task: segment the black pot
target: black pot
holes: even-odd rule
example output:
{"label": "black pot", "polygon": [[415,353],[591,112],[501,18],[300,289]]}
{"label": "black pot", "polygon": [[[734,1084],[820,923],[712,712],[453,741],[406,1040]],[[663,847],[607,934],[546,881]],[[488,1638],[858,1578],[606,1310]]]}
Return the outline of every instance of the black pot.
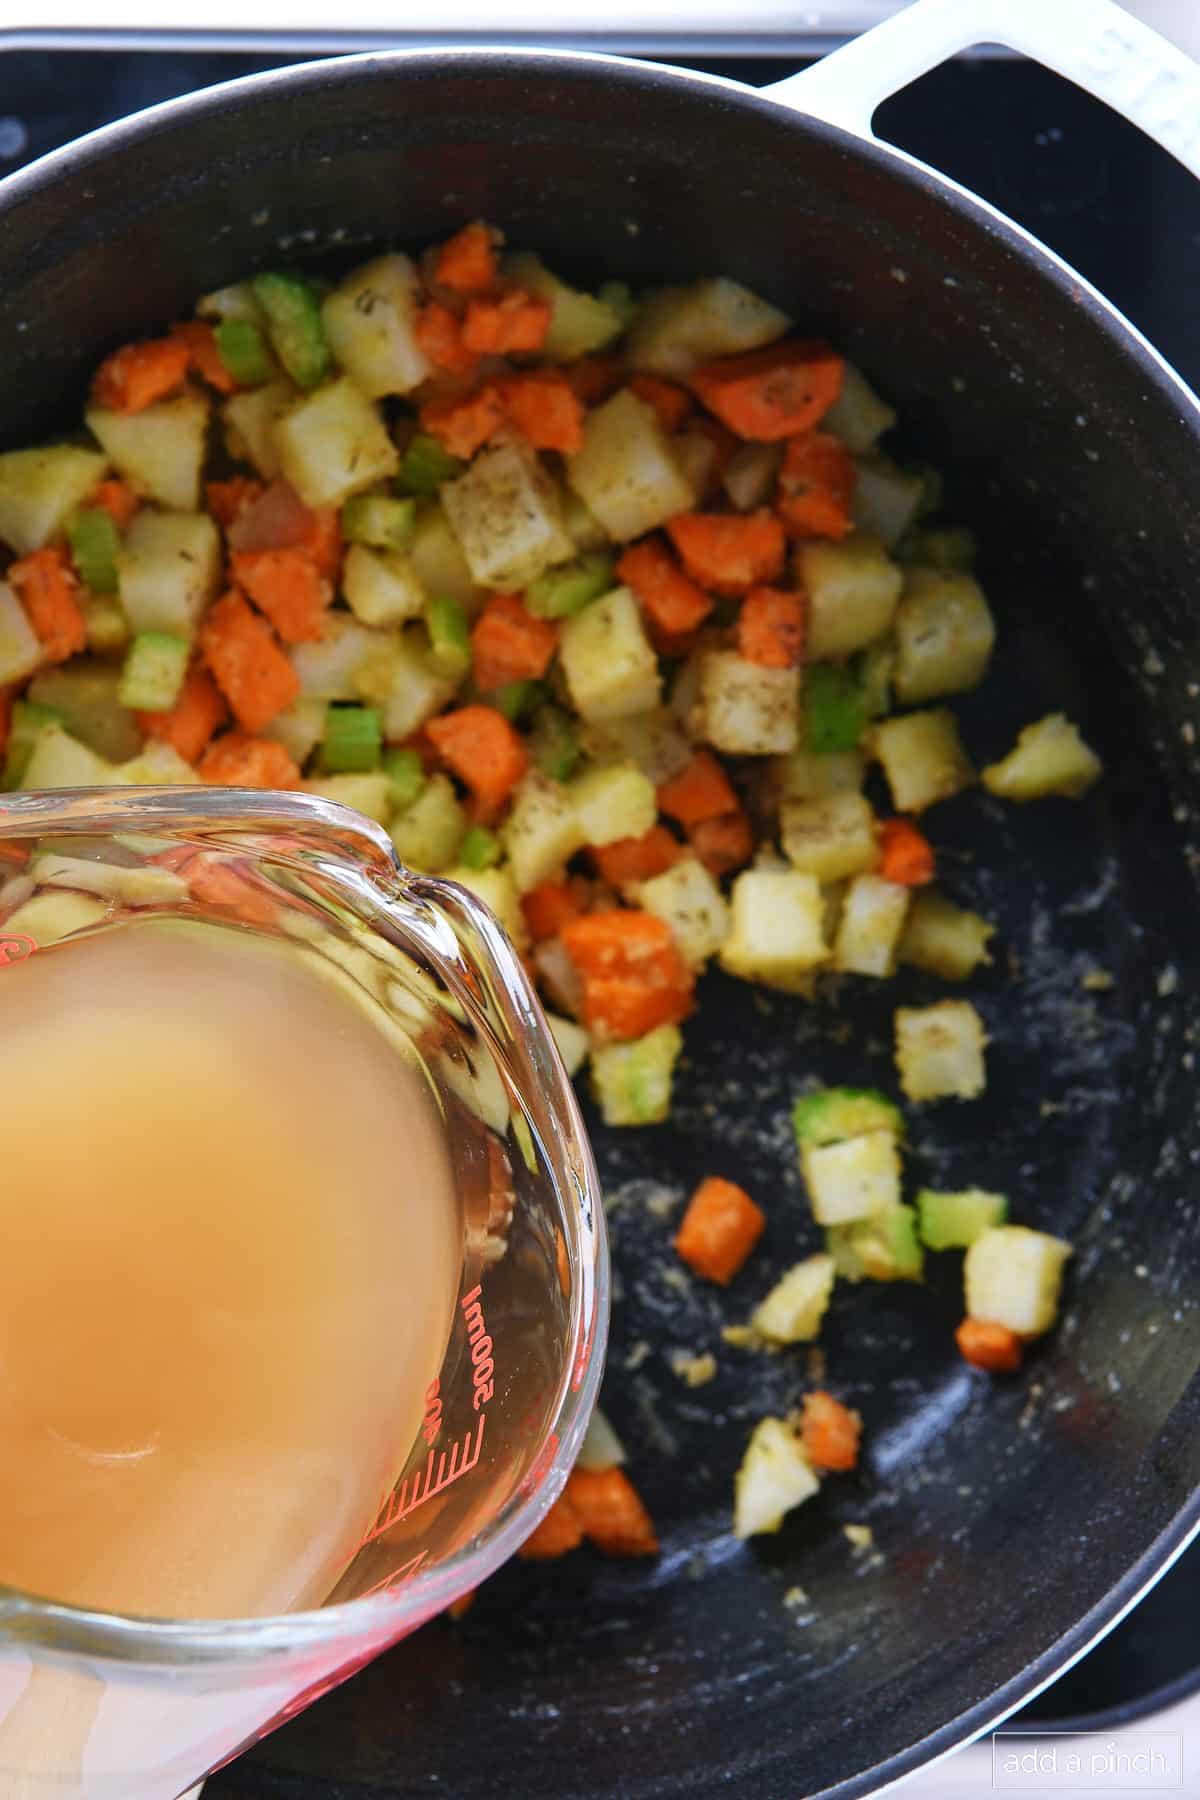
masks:
{"label": "black pot", "polygon": [[[717,1382],[690,1395],[657,1353],[633,1372],[637,1342],[720,1349],[715,1301],[665,1283],[667,1225],[629,1196],[612,1218],[621,1283],[605,1404],[632,1447],[666,1550],[655,1565],[569,1563],[503,1571],[461,1626],[435,1625],[387,1658],[211,1792],[295,1795],[301,1770],[323,1795],[716,1796],[862,1795],[987,1726],[1029,1698],[1116,1620],[1183,1547],[1200,1522],[1200,1238],[1194,1222],[1200,1149],[1193,1063],[1200,991],[1194,730],[1200,669],[1192,588],[1200,545],[1200,425],[1195,401],[1113,311],[1038,244],[919,164],[734,85],[609,58],[436,51],[291,68],[171,103],[44,160],[0,187],[0,442],[13,447],[78,418],[87,373],[114,344],[182,315],[197,292],[281,260],[333,266],[378,244],[422,245],[481,215],[582,281],[732,274],[846,348],[898,407],[911,444],[950,473],[953,511],[976,526],[1002,641],[993,676],[961,709],[966,740],[981,763],[1007,747],[1017,726],[1053,707],[1067,709],[1105,758],[1107,777],[1090,802],[1007,810],[968,795],[936,815],[950,883],[998,922],[1000,951],[976,996],[992,1036],[988,1093],[972,1106],[937,1109],[914,1125],[913,1168],[922,1180],[1007,1190],[1016,1217],[1075,1240],[1067,1318],[1017,1381],[989,1384],[957,1360],[958,1271],[940,1266],[926,1291],[839,1291],[826,1337],[831,1379],[866,1415],[869,1452],[862,1476],[833,1483],[772,1542],[735,1547],[728,1534],[729,1484],[753,1417],[791,1402],[806,1383],[801,1364],[721,1356]],[[808,1241],[783,1119],[799,1077],[888,1081],[891,1007],[935,989],[916,975],[882,994],[843,998],[855,1048],[834,1041],[811,1008],[709,978],[676,1120],[657,1133],[595,1135],[607,1182],[738,1172],[772,1214],[763,1253],[732,1293],[747,1306]],[[879,1555],[853,1554],[840,1526],[869,1522]],[[1082,985],[1089,968],[1112,975],[1106,992]]]}

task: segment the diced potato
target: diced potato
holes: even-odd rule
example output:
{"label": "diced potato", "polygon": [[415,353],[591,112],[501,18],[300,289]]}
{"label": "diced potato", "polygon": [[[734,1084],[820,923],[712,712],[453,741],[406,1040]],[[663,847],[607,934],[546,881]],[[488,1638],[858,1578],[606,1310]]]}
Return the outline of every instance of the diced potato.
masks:
{"label": "diced potato", "polygon": [[737,875],[731,893],[731,927],[718,956],[722,967],[731,974],[786,991],[805,993],[810,990],[812,971],[828,960],[829,951],[823,935],[824,907],[820,886],[815,876],[796,871],[781,872],[754,869]]}
{"label": "diced potato", "polygon": [[755,1428],[735,1480],[734,1533],[740,1539],[779,1531],[786,1514],[819,1492],[820,1480],[805,1456],[798,1433],[782,1419],[767,1416]]}
{"label": "diced potato", "polygon": [[584,844],[583,832],[576,809],[565,787],[532,770],[523,779],[517,790],[511,811],[501,833],[517,890],[524,893],[556,875],[564,865]]}
{"label": "diced potato", "polygon": [[20,784],[23,790],[108,786],[120,780],[114,765],[72,737],[59,726],[51,725],[39,732]]}
{"label": "diced potato", "polygon": [[505,278],[551,304],[551,319],[543,347],[545,354],[555,360],[570,361],[601,348],[618,336],[622,328],[622,319],[612,308],[594,296],[569,286],[547,268],[535,254],[515,253],[503,258],[502,269]]}
{"label": "diced potato", "polygon": [[350,808],[379,824],[386,825],[394,809],[389,778],[381,771],[324,775],[310,779],[303,784],[308,792]]}
{"label": "diced potato", "polygon": [[984,1054],[987,1038],[981,1018],[973,1005],[964,1001],[945,1001],[923,1008],[898,1008],[895,1015],[896,1059],[902,1090],[911,1101],[922,1101],[951,1097],[970,1100],[983,1092],[986,1084]]}
{"label": "diced potato", "polygon": [[127,646],[131,635],[128,621],[117,599],[113,596],[87,593],[81,597],[84,612],[87,646],[90,651],[103,655],[122,650]]}
{"label": "diced potato", "polygon": [[316,642],[299,644],[292,647],[289,656],[300,682],[301,696],[306,699],[352,701],[360,697],[355,678],[358,670],[368,661],[384,653],[393,640],[389,637],[369,630],[345,613],[333,612],[327,616],[323,638]]}
{"label": "diced potato", "polygon": [[605,550],[609,543],[608,534],[577,494],[568,489],[563,493],[562,506],[563,525],[579,554]]}
{"label": "diced potato", "polygon": [[132,906],[169,904],[186,899],[189,891],[187,882],[178,875],[164,868],[145,866],[126,866],[95,859],[48,853],[34,858],[30,865],[29,875],[40,885],[80,890]]}
{"label": "diced potato", "polygon": [[576,812],[585,845],[601,847],[624,838],[640,837],[650,830],[658,815],[655,787],[640,770],[630,764],[589,768],[568,784],[567,792]]}
{"label": "diced potato", "polygon": [[401,862],[422,872],[437,873],[454,861],[466,829],[466,817],[449,778],[439,773],[431,777],[411,805],[393,818],[390,828],[390,835]]}
{"label": "diced potato", "polygon": [[797,579],[810,601],[806,656],[811,662],[844,657],[866,646],[889,629],[903,587],[903,572],[890,561],[878,539],[860,534],[838,543],[819,541],[802,543],[797,549],[795,563]]}
{"label": "diced potato", "polygon": [[590,1053],[592,1084],[605,1123],[612,1126],[629,1126],[661,1122],[669,1113],[673,1070],[682,1048],[682,1035],[676,1025],[663,1025],[633,1042],[593,1046]]}
{"label": "diced potato", "polygon": [[846,894],[834,946],[834,967],[843,972],[882,978],[894,973],[898,947],[912,897],[909,889],[870,873],[863,873],[851,882]]}
{"label": "diced potato", "polygon": [[42,647],[16,595],[8,584],[0,581],[0,686],[20,682],[36,670],[43,659]]}
{"label": "diced potato", "polygon": [[670,450],[676,464],[690,488],[694,504],[698,505],[710,487],[718,459],[718,447],[712,436],[705,432],[685,430],[669,437]]}
{"label": "diced potato", "polygon": [[622,543],[642,535],[679,513],[692,509],[695,495],[652,408],[628,389],[623,389],[587,414],[582,448],[567,458],[567,481],[612,539]]}
{"label": "diced potato", "polygon": [[114,770],[109,779],[122,785],[184,785],[197,784],[200,779],[194,768],[169,744],[150,739],[137,756],[122,763]]}
{"label": "diced potato", "polygon": [[397,252],[380,256],[350,273],[323,301],[321,314],[326,336],[335,359],[365,393],[373,398],[407,393],[427,378],[431,367],[415,340],[415,316],[420,300],[418,272],[409,258]]}
{"label": "diced potato", "polygon": [[262,728],[262,735],[282,744],[298,766],[302,766],[322,739],[325,727],[327,702],[323,699],[302,697],[296,700]]}
{"label": "diced potato", "polygon": [[715,879],[697,859],[688,856],[661,874],[636,884],[633,890],[638,906],[669,923],[680,953],[689,964],[698,967],[719,951],[727,939],[730,928],[730,910]]}
{"label": "diced potato", "polygon": [[786,449],[783,444],[747,443],[740,446],[731,457],[722,476],[722,485],[733,507],[740,512],[752,512],[769,503]]}
{"label": "diced potato", "polygon": [[572,1077],[580,1070],[587,1058],[591,1045],[590,1034],[575,1021],[547,1011],[546,1019],[568,1076]]}
{"label": "diced potato", "polygon": [[959,907],[937,891],[926,891],[916,896],[898,947],[899,960],[949,980],[965,980],[980,965],[992,962],[986,946],[996,930],[979,914]]}
{"label": "diced potato", "polygon": [[666,288],[646,297],[628,335],[628,355],[631,366],[669,376],[683,376],[708,359],[750,350],[771,343],[789,331],[790,321],[786,315],[738,283],[724,278],[709,278],[683,286]]}
{"label": "diced potato", "polygon": [[999,762],[986,767],[981,777],[989,792],[1009,800],[1026,801],[1050,795],[1077,797],[1091,787],[1102,772],[1102,763],[1081,738],[1077,727],[1062,713],[1054,713],[1021,730],[1015,748]]}
{"label": "diced potato", "polygon": [[[624,1465],[628,1459],[623,1443],[605,1413],[597,1406],[593,1410],[579,1455],[576,1460],[577,1466],[595,1471],[601,1471]],[[550,1019],[551,1028],[554,1029],[555,1021]]]}
{"label": "diced potato", "polygon": [[1040,1336],[1050,1330],[1056,1321],[1064,1266],[1074,1250],[1071,1244],[1054,1236],[1020,1226],[1001,1225],[983,1232],[967,1250],[965,1264],[966,1313],[971,1318],[1004,1326],[1025,1339]]}
{"label": "diced potato", "polygon": [[367,626],[386,626],[421,617],[426,603],[426,592],[416,576],[408,557],[401,553],[375,550],[354,542],[347,551],[342,572],[342,592],[352,611]]}
{"label": "diced potato", "polygon": [[884,456],[874,454],[858,458],[856,480],[851,505],[851,515],[857,528],[876,536],[889,550],[897,545],[917,518],[925,495],[925,477],[919,472],[906,471]]}
{"label": "diced potato", "polygon": [[427,594],[456,600],[472,616],[484,602],[484,590],[475,583],[460,544],[440,504],[434,502],[418,507],[416,528],[405,552],[413,573]]}
{"label": "diced potato", "polygon": [[660,694],[659,664],[643,627],[641,611],[631,590],[621,586],[600,598],[563,623],[558,653],[573,707],[587,721],[604,721],[646,713],[658,705]]}
{"label": "diced potato", "polygon": [[102,902],[79,893],[64,890],[35,895],[13,911],[4,922],[3,933],[30,937],[41,948],[46,948],[108,919],[110,908]]}
{"label": "diced potato", "polygon": [[121,475],[142,495],[166,507],[185,512],[195,511],[200,501],[200,480],[206,452],[209,415],[208,397],[190,387],[174,397],[157,402],[137,413],[123,414],[92,406],[86,413],[86,423]]}
{"label": "diced potato", "polygon": [[27,698],[36,704],[53,707],[61,714],[61,723],[70,734],[102,756],[117,762],[138,753],[143,737],[132,712],[120,704],[117,694],[122,672],[119,667],[90,658],[75,657],[63,665],[49,667],[37,675],[29,686]]}
{"label": "diced potato", "polygon": [[833,1291],[836,1273],[833,1257],[818,1253],[796,1264],[784,1274],[753,1313],[750,1323],[752,1331],[768,1342],[785,1345],[816,1341]]}
{"label": "diced potato", "polygon": [[866,770],[866,758],[860,750],[823,753],[800,749],[778,759],[772,768],[781,801],[814,799],[842,793],[855,793],[861,789]]}
{"label": "diced potato", "polygon": [[395,475],[400,457],[389,436],[378,406],[351,380],[344,377],[321,385],[295,402],[274,422],[272,436],[281,471],[306,505],[313,508],[334,505]]}
{"label": "diced potato", "polygon": [[144,507],[132,519],[118,553],[117,560],[121,605],[135,633],[161,632],[189,640],[194,636],[201,614],[217,593],[222,573],[223,552],[219,530],[210,515],[197,512],[158,512]]}
{"label": "diced potato", "polygon": [[857,455],[872,450],[878,439],[896,423],[897,414],[872,388],[863,374],[854,364],[847,362],[844,366],[841,390],[838,398],[822,419],[821,429],[837,436],[850,451]]}
{"label": "diced potato", "polygon": [[660,707],[647,712],[596,722],[584,722],[579,734],[580,746],[584,754],[598,761],[629,761],[636,765],[657,788],[683,769],[693,755],[693,747],[674,712],[668,708]]}
{"label": "diced potato", "polygon": [[108,457],[83,447],[63,444],[11,451],[0,455],[0,539],[20,556],[41,548],[64,531],[69,518],[102,479],[108,467]]}
{"label": "diced potato", "polygon": [[[522,950],[528,942],[528,932],[515,883],[510,869],[502,864],[483,869],[477,869],[457,864],[442,871],[443,877],[467,889],[487,906],[517,948]],[[581,1033],[586,1050],[587,1033]],[[582,1062],[582,1052],[577,1060]]]}
{"label": "diced potato", "polygon": [[785,801],[781,809],[781,846],[791,864],[827,883],[856,875],[872,867],[878,859],[873,810],[863,795],[855,792],[840,792],[813,799]]}
{"label": "diced potato", "polygon": [[893,677],[897,699],[906,706],[975,687],[985,674],[995,640],[995,625],[982,589],[970,573],[915,567],[908,572],[895,619],[897,657]]}
{"label": "diced potato", "polygon": [[719,750],[736,755],[768,755],[786,753],[796,748],[799,732],[799,678],[797,670],[768,668],[744,659],[731,651],[710,651],[703,656],[700,667],[700,702],[703,737]]}
{"label": "diced potato", "polygon": [[288,380],[280,379],[242,393],[235,394],[225,401],[222,410],[227,448],[234,459],[251,462],[261,477],[269,481],[279,475],[281,464],[275,438],[275,426],[299,397],[299,390]]}
{"label": "diced potato", "polygon": [[868,718],[875,719],[882,717],[889,712],[892,704],[891,693],[896,661],[895,636],[890,634],[862,651],[856,665],[864,710]]}
{"label": "diced potato", "polygon": [[834,1226],[871,1218],[900,1203],[900,1158],[897,1138],[891,1131],[871,1131],[834,1144],[801,1148],[801,1165],[814,1219],[823,1226]]}
{"label": "diced potato", "polygon": [[445,706],[458,689],[459,677],[447,674],[434,657],[424,627],[409,627],[400,633],[388,635],[377,651],[358,665],[353,679],[359,696],[381,711],[383,738],[390,743],[402,743]]}
{"label": "diced potato", "polygon": [[575,547],[562,522],[560,497],[554,481],[531,451],[512,442],[482,450],[464,474],[441,487],[441,502],[474,580],[480,585],[507,590],[523,589],[551,566],[573,558]]}
{"label": "diced potato", "polygon": [[937,802],[957,794],[972,783],[975,774],[961,744],[956,721],[949,709],[939,708],[886,719],[874,727],[873,751],[884,769],[896,809],[905,813],[918,813]]}

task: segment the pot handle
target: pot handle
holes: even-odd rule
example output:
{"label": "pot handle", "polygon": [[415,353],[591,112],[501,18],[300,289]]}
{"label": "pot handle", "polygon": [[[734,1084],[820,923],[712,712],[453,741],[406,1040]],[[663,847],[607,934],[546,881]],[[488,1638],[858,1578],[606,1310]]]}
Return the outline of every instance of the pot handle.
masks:
{"label": "pot handle", "polygon": [[875,111],[882,101],[958,52],[985,43],[997,43],[1026,55],[1106,102],[1159,143],[1195,175],[1200,176],[1200,65],[1112,0],[915,0],[914,4],[825,57],[810,68],[761,90],[768,96],[869,140]]}

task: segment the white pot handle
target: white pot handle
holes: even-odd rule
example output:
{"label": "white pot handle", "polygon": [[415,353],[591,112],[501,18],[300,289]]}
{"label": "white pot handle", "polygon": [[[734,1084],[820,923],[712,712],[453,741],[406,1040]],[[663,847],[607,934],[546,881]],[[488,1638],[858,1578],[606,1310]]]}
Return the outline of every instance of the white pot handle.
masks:
{"label": "white pot handle", "polygon": [[1107,102],[1200,176],[1200,66],[1112,0],[915,0],[914,4],[798,74],[761,90],[771,97],[863,137],[871,138],[873,113],[883,100],[963,49],[986,43],[1002,44],[1029,57]]}

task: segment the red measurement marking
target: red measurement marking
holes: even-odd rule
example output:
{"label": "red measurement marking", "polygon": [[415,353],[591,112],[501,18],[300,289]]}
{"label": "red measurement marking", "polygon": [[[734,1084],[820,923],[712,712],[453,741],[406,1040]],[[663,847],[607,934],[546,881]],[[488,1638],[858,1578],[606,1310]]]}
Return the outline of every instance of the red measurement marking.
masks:
{"label": "red measurement marking", "polygon": [[425,1559],[428,1551],[422,1550],[407,1562],[366,1590],[361,1597],[367,1597],[388,1588],[399,1586],[411,1579]]}
{"label": "red measurement marking", "polygon": [[23,934],[16,933],[6,935],[0,934],[0,968],[24,960],[37,951],[38,946],[33,939]]}
{"label": "red measurement marking", "polygon": [[486,1415],[481,1414],[473,1435],[470,1431],[447,1452],[438,1453],[431,1449],[423,1467],[404,1479],[390,1498],[375,1526],[364,1537],[362,1547],[374,1542],[432,1498],[469,1473],[477,1464],[481,1450]]}

